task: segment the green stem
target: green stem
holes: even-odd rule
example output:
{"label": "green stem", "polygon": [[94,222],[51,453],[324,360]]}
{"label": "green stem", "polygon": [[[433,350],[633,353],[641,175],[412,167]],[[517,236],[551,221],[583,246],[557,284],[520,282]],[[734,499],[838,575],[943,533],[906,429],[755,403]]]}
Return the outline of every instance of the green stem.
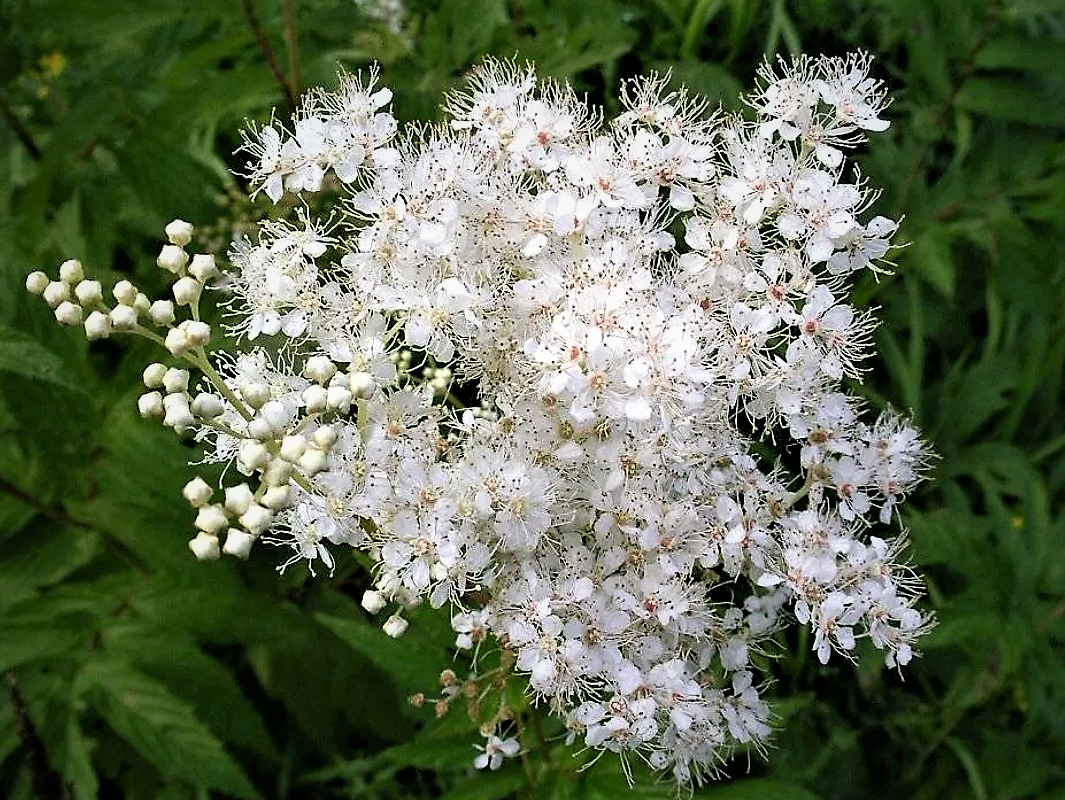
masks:
{"label": "green stem", "polygon": [[697,51],[697,46],[699,39],[703,34],[709,21],[716,15],[722,4],[723,0],[697,0],[686,27],[683,44],[681,50],[683,57],[687,60],[695,59]]}
{"label": "green stem", "polygon": [[300,56],[299,51],[298,16],[296,8],[296,0],[283,0],[284,30],[284,36],[288,60],[288,79],[287,83],[294,99],[298,99],[301,93]]}

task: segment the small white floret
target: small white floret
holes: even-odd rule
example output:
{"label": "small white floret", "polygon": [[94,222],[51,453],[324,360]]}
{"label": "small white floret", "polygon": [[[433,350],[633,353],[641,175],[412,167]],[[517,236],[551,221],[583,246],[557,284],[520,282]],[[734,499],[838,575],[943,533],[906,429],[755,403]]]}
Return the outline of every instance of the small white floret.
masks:
{"label": "small white floret", "polygon": [[81,324],[82,320],[82,307],[69,301],[64,301],[57,306],[54,313],[57,320],[60,324],[73,326]]}
{"label": "small white floret", "polygon": [[190,549],[198,560],[202,561],[213,560],[217,560],[220,556],[220,551],[218,537],[201,531],[196,537],[190,540],[188,544]]}
{"label": "small white floret", "polygon": [[364,592],[361,601],[361,606],[369,613],[375,615],[385,608],[387,604],[386,600],[380,592],[373,590],[368,590]]}
{"label": "small white floret", "polygon": [[34,271],[27,276],[25,284],[27,291],[36,295],[42,295],[50,282],[48,277],[43,271]]}
{"label": "small white floret", "polygon": [[165,232],[170,243],[179,247],[183,247],[189,243],[194,232],[194,226],[190,223],[180,219],[176,219],[165,226]]}
{"label": "small white floret", "polygon": [[84,326],[87,338],[93,340],[107,338],[111,331],[111,322],[109,316],[99,311],[92,311],[84,322]]}
{"label": "small white floret", "polygon": [[403,635],[408,627],[408,622],[397,614],[388,618],[382,627],[385,634],[392,638],[398,638]]}
{"label": "small white floret", "polygon": [[213,494],[213,490],[209,484],[201,478],[197,476],[187,483],[183,489],[183,495],[193,508],[199,508],[207,504]]}
{"label": "small white floret", "polygon": [[188,254],[179,246],[170,244],[163,246],[157,258],[156,263],[160,268],[176,275],[183,275],[185,266],[189,259]]}
{"label": "small white floret", "polygon": [[245,560],[249,557],[250,551],[255,541],[255,536],[244,531],[234,528],[230,528],[227,532],[223,550],[227,554]]}
{"label": "small white floret", "polygon": [[71,285],[75,284],[84,279],[84,273],[82,263],[76,259],[70,259],[65,261],[61,264],[59,272],[60,280]]}
{"label": "small white floret", "polygon": [[103,292],[101,282],[94,280],[82,280],[74,287],[74,294],[80,304],[84,306],[92,306],[103,302]]}
{"label": "small white floret", "polygon": [[157,300],[151,304],[148,312],[148,316],[156,325],[163,326],[169,325],[175,321],[175,311],[173,302],[168,300]]}

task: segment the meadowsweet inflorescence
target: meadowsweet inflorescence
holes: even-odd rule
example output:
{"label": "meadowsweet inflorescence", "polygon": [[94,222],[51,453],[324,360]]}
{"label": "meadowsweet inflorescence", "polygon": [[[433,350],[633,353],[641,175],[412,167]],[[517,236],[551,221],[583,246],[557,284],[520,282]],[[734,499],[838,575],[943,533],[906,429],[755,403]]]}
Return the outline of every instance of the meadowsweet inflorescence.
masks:
{"label": "meadowsweet inflorescence", "polygon": [[[873,194],[847,170],[843,151],[885,127],[883,89],[868,77],[868,58],[809,59],[762,70],[752,121],[705,111],[705,103],[653,76],[622,87],[623,114],[606,126],[567,86],[538,81],[533,69],[489,60],[446,105],[449,123],[402,132],[388,109],[392,92],[347,75],[335,93],[313,92],[288,131],[275,123],[247,134],[251,184],[274,200],[339,186],[344,199],[325,220],[302,208],[291,220],[263,223],[257,240],[236,242],[224,287],[242,350],[206,352],[212,330],[199,319],[198,298],[218,273],[210,256],[186,254],[192,226],[175,220],[157,263],[174,274],[173,301],[151,301],[126,281],[115,287],[113,307],[75,261],[63,264],[58,282],[36,272],[27,282],[66,324],[83,324],[90,339],[125,330],[151,336],[206,378],[196,391],[186,369],[153,363],[145,372],[140,412],[202,439],[208,460],[231,463],[247,480],[217,492],[198,477],[184,489],[199,532],[189,545],[197,558],[247,557],[257,541],[289,548],[282,569],[300,561],[333,569],[339,547],[362,548],[376,563],[376,583],[362,603],[374,615],[392,606],[384,631],[398,637],[408,625],[402,610],[425,598],[435,609],[450,605],[457,647],[475,654],[494,636],[538,699],[546,699],[586,747],[638,755],[683,783],[711,771],[738,748],[761,745],[771,730],[753,657],[790,617],[809,627],[818,659],[852,655],[858,638],[867,637],[892,667],[905,665],[931,619],[914,607],[921,584],[899,560],[905,541],[873,535],[921,476],[928,454],[913,427],[889,411],[870,421],[840,382],[859,377],[874,321],[846,303],[847,279],[885,256],[897,223],[880,216],[862,221]],[[519,744],[489,725],[478,766],[496,768]]]}

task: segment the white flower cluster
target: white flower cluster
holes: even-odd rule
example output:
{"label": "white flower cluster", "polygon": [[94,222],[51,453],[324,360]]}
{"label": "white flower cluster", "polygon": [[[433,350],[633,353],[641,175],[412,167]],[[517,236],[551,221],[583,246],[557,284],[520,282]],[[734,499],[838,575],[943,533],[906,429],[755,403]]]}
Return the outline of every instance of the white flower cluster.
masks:
{"label": "white flower cluster", "polygon": [[[867,58],[809,59],[763,73],[753,121],[704,112],[704,104],[652,77],[625,86],[622,115],[607,126],[565,86],[538,81],[532,69],[489,61],[447,105],[448,124],[402,133],[387,109],[392,93],[345,75],[338,92],[312,94],[289,132],[274,124],[248,137],[252,183],[276,201],[287,191],[309,198],[333,174],[346,195],[327,220],[301,210],[294,221],[263,224],[258,240],[235,245],[229,282],[235,332],[250,340],[271,336],[271,347],[215,356],[206,401],[185,403],[212,460],[231,462],[252,481],[228,488],[221,503],[199,478],[186,488],[201,533],[191,544],[198,558],[218,557],[219,549],[245,558],[257,539],[291,548],[291,563],[334,565],[335,546],[363,548],[377,564],[376,586],[362,602],[373,613],[398,605],[383,627],[392,636],[407,628],[401,610],[425,597],[434,608],[451,604],[457,646],[476,654],[491,635],[512,655],[515,667],[588,747],[636,755],[684,782],[707,773],[738,748],[761,745],[771,731],[753,654],[791,617],[812,629],[812,646],[823,663],[867,636],[893,666],[906,664],[931,620],[914,607],[921,585],[899,560],[904,541],[872,535],[921,476],[927,453],[912,426],[888,411],[870,423],[840,381],[859,376],[873,322],[846,303],[846,277],[884,257],[897,224],[883,217],[861,220],[872,194],[845,170],[843,150],[885,127],[883,89],[868,77]],[[491,732],[480,767],[518,751]],[[167,385],[167,370],[155,367],[147,386]],[[186,396],[187,375],[176,375],[174,392]]]}

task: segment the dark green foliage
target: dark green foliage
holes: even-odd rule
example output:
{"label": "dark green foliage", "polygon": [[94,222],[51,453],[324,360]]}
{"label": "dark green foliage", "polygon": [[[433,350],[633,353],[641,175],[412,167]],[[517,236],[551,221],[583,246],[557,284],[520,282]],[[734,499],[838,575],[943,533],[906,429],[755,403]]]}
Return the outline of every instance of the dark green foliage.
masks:
{"label": "dark green foliage", "polygon": [[[543,748],[494,774],[471,774],[477,723],[457,707],[441,719],[406,702],[415,692],[436,695],[440,670],[452,665],[447,621],[419,612],[402,640],[388,640],[356,604],[369,576],[355,560],[314,581],[297,568],[278,579],[268,550],[257,550],[250,563],[195,564],[186,547],[193,516],[179,494],[196,449],[135,416],[136,387],[150,349],[111,342],[89,346],[22,291],[25,274],[79,256],[101,280],[129,277],[149,289],[162,285],[153,264],[161,226],[177,215],[215,232],[220,256],[233,229],[264,213],[227,173],[243,119],[287,115],[286,100],[238,3],[0,0],[0,539],[0,672],[14,675],[50,761],[75,798],[540,798],[674,797],[674,789],[632,763],[633,790],[617,760],[572,755],[556,722],[545,719]],[[1065,798],[1065,102],[1065,10],[1054,0],[477,0],[411,0],[404,32],[389,31],[348,0],[290,0],[298,15],[300,90],[379,60],[401,118],[430,118],[440,98],[485,53],[536,60],[541,73],[566,77],[609,112],[617,81],[655,68],[732,109],[764,55],[870,50],[895,99],[890,132],[874,137],[861,159],[882,214],[905,215],[895,275],[859,285],[860,303],[879,307],[878,365],[860,388],[870,405],[908,408],[940,454],[934,479],[906,509],[915,566],[924,572],[940,623],[901,680],[872,657],[820,669],[798,635],[775,665],[781,729],[769,758],[725,765],[731,780],[701,789],[697,795],[722,800],[836,798]],[[12,705],[0,702],[0,797],[31,798],[34,792]],[[293,82],[281,0],[253,3],[281,71]]]}

